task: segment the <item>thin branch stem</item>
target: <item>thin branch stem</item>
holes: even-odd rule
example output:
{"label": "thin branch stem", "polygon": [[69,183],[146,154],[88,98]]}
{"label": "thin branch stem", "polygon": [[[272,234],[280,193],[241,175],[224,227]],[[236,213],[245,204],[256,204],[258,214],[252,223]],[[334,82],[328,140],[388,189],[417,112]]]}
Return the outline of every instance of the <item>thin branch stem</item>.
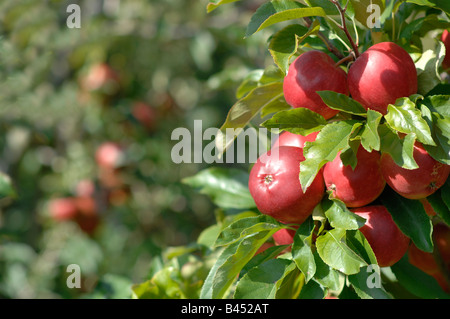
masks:
{"label": "thin branch stem", "polygon": [[349,54],[349,55],[345,57],[338,61],[335,65],[336,67],[342,64],[350,61],[354,61],[355,60],[355,56],[353,54]]}
{"label": "thin branch stem", "polygon": [[[337,58],[342,59],[345,57],[326,37],[324,34],[319,31],[317,35],[324,43],[327,47],[327,49],[337,57]],[[304,17],[306,18],[303,18],[308,28],[312,25],[312,22],[310,18],[308,17]]]}
{"label": "thin branch stem", "polygon": [[347,27],[345,17],[345,13],[347,8],[348,2],[348,0],[346,5],[343,9],[342,7],[338,1],[339,0],[330,0],[336,7],[340,13],[342,25],[339,26],[340,29],[344,31],[352,47],[355,54],[356,58],[358,58],[360,54],[358,48],[350,34]]}

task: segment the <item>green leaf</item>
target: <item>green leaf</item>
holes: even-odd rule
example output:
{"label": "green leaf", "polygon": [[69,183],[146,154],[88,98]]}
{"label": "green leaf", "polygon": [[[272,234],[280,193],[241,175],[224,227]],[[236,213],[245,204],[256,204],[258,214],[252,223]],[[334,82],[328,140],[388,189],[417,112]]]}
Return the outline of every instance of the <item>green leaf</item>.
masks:
{"label": "green leaf", "polygon": [[332,91],[317,91],[316,93],[320,96],[325,104],[331,108],[337,110],[347,113],[362,116],[366,116],[366,110],[360,103],[346,95]]}
{"label": "green leaf", "polygon": [[448,178],[444,184],[440,189],[442,199],[447,206],[450,211],[450,179]]}
{"label": "green leaf", "polygon": [[240,0],[210,0],[208,4],[207,5],[207,12],[209,13],[214,10],[220,6],[224,4],[226,4],[238,1]]}
{"label": "green leaf", "polygon": [[297,230],[294,239],[291,252],[292,252],[292,257],[300,271],[304,274],[306,283],[314,276],[316,269],[313,253],[311,248],[313,232],[315,226],[312,217],[310,217],[304,222],[303,222]]}
{"label": "green leaf", "polygon": [[2,172],[0,172],[0,200],[1,198],[10,197],[14,198],[18,195],[17,194],[11,180],[10,176]]}
{"label": "green leaf", "polygon": [[439,71],[439,67],[441,64],[445,56],[445,47],[442,42],[438,42],[436,49],[430,49],[424,52],[419,60],[415,63],[417,71],[418,81],[418,93],[424,95],[430,91],[437,85],[441,82]]}
{"label": "green leaf", "polygon": [[355,230],[361,228],[365,223],[365,219],[353,213],[347,208],[343,202],[337,199],[333,198],[331,193],[328,199],[324,199],[321,204],[325,214],[330,223],[331,226],[335,228],[340,228],[348,230],[354,229]]}
{"label": "green leaf", "polygon": [[392,299],[393,297],[388,293],[386,291],[381,284],[381,276],[379,268],[377,265],[370,265],[362,268],[359,273],[348,276],[348,280],[353,287],[360,298],[365,299]]}
{"label": "green leaf", "polygon": [[[428,107],[432,112],[436,112],[441,115],[450,117],[450,95],[437,94],[439,95],[434,95],[425,97],[420,103]],[[450,89],[450,86],[445,89]]]}
{"label": "green leaf", "polygon": [[[426,199],[430,204],[435,212],[446,224],[450,226],[450,185],[444,184],[441,188],[432,194],[427,197]],[[445,203],[444,198],[448,201],[448,205]]]}
{"label": "green leaf", "polygon": [[[283,82],[275,82],[268,84],[259,86],[249,92],[246,96],[235,103],[230,110],[224,123],[220,129],[216,137],[216,147],[222,155],[226,150],[233,143],[235,138],[241,133],[246,125],[265,107],[280,100],[283,96]],[[226,134],[229,128],[234,134]]]}
{"label": "green leaf", "polygon": [[211,269],[205,281],[200,294],[200,298],[205,299],[217,299],[224,298],[240,272],[247,263],[252,258],[263,243],[272,236],[276,229],[268,231],[262,231],[246,237],[241,240],[230,245],[225,248],[218,258],[216,262]]}
{"label": "green leaf", "polygon": [[326,296],[326,291],[324,287],[317,282],[313,280],[308,281],[310,282],[304,284],[301,290],[300,294],[298,298],[301,299],[322,299]]}
{"label": "green leaf", "polygon": [[414,266],[408,262],[408,257],[406,254],[402,259],[391,267],[391,268],[397,279],[400,284],[413,294],[418,297],[426,299],[449,299],[450,295],[445,293],[434,278],[428,275]]}
{"label": "green leaf", "polygon": [[264,250],[264,251],[257,254],[245,265],[241,271],[239,276],[242,278],[249,270],[267,261],[275,258],[282,253],[285,249],[289,247],[291,245],[275,245]]}
{"label": "green leaf", "polygon": [[314,258],[316,266],[316,271],[313,279],[309,282],[314,281],[318,282],[322,286],[333,291],[337,291],[341,290],[345,280],[344,276],[338,271],[334,269],[328,265],[324,262],[316,251],[314,254]]}
{"label": "green leaf", "polygon": [[337,156],[338,152],[349,147],[348,141],[351,135],[358,127],[362,125],[360,121],[346,120],[339,121],[330,123],[323,127],[317,136],[314,143],[306,143],[304,150],[303,148],[305,160],[300,163],[300,173],[299,177],[304,193],[314,180],[317,174],[324,164],[333,160]]}
{"label": "green leaf", "polygon": [[424,118],[427,122],[431,129],[431,134],[437,145],[433,146],[424,144],[426,151],[435,159],[440,162],[445,164],[450,165],[450,117],[442,115],[436,112],[431,112],[426,105],[421,105],[421,110]]}
{"label": "green leaf", "polygon": [[258,8],[254,15],[252,17],[246,31],[246,38],[257,32],[274,24],[289,20],[312,16],[326,16],[325,12],[322,8],[318,7],[309,8],[304,6],[298,2],[289,0],[272,0]]}
{"label": "green leaf", "polygon": [[273,115],[273,117],[260,124],[264,127],[270,129],[274,129],[274,128],[291,132],[291,133],[298,134],[305,136],[311,133],[319,130],[327,124],[326,120],[320,115],[308,109],[304,108],[297,108],[289,110],[281,111]]}
{"label": "green leaf", "polygon": [[424,208],[421,202],[417,200],[412,200],[404,198],[387,186],[379,198],[384,206],[387,208],[396,224],[403,233],[411,239],[418,248],[429,253],[433,251],[432,230],[433,229],[431,220],[426,213]]}
{"label": "green leaf", "polygon": [[355,15],[355,19],[361,23],[363,25],[367,27],[367,22],[368,18],[372,15],[372,11],[368,10],[368,6],[372,4],[377,5],[380,7],[380,13],[384,11],[385,5],[384,6],[384,1],[380,0],[350,0],[350,2],[353,7]]}
{"label": "green leaf", "polygon": [[222,230],[217,239],[214,245],[217,246],[222,246],[231,244],[244,238],[259,232],[266,231],[280,230],[283,226],[273,218],[267,215],[261,215],[253,217],[242,218],[232,223]]}
{"label": "green leaf", "polygon": [[190,177],[184,178],[182,182],[195,188],[201,188],[200,192],[209,196],[216,205],[222,208],[237,208],[241,209],[246,208],[255,208],[255,203],[248,189],[248,181],[249,175],[247,172],[233,168],[210,167],[199,172],[195,175]]}
{"label": "green leaf", "polygon": [[418,110],[413,102],[408,98],[402,98],[397,100],[395,105],[390,104],[388,107],[388,112],[385,116],[386,121],[393,129],[406,134],[414,133],[419,141],[424,144],[431,145],[436,145],[431,135],[430,129],[426,121],[422,117],[420,110]]}
{"label": "green leaf", "polygon": [[415,134],[408,134],[403,140],[395,133],[385,124],[381,124],[383,125],[379,125],[378,130],[380,138],[380,152],[389,154],[397,165],[407,169],[414,169],[419,168],[413,156],[413,152],[415,139]]}
{"label": "green leaf", "polygon": [[133,299],[183,299],[187,298],[181,287],[180,282],[180,275],[178,270],[174,271],[173,267],[166,267],[156,273],[151,279],[143,283],[134,285],[132,287]]}
{"label": "green leaf", "polygon": [[286,27],[281,30],[274,35],[271,39],[269,46],[269,51],[278,67],[286,74],[290,64],[290,60],[294,55],[297,52],[298,46],[301,42],[309,36],[318,32],[320,28],[320,23],[316,19],[309,29],[301,25],[297,24],[293,24]]}
{"label": "green leaf", "polygon": [[254,268],[250,269],[242,278],[238,283],[234,295],[234,299],[274,299],[279,288],[282,282],[282,279],[295,269],[295,266],[291,260],[283,259],[271,259]]}
{"label": "green leaf", "polygon": [[350,248],[346,241],[347,231],[343,229],[336,228],[329,231],[324,235],[319,236],[316,241],[317,251],[324,262],[331,267],[347,275],[359,273],[361,267],[368,265],[363,258]]}
{"label": "green leaf", "polygon": [[369,109],[367,112],[367,120],[364,124],[361,135],[361,144],[369,153],[373,150],[379,151],[381,146],[380,135],[379,137],[378,128],[379,124],[382,118],[382,114],[376,111]]}
{"label": "green leaf", "polygon": [[446,0],[406,0],[406,2],[434,8],[440,9],[448,14],[450,14],[450,3]]}

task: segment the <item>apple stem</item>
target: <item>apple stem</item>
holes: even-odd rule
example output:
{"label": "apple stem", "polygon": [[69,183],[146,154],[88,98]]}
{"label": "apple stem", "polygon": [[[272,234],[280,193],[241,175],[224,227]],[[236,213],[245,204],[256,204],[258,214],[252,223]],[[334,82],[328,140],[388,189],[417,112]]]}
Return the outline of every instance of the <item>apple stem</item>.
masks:
{"label": "apple stem", "polygon": [[355,60],[355,56],[353,54],[349,54],[349,55],[345,57],[338,61],[335,65],[335,67],[337,67],[342,64],[350,61],[354,61]]}
{"label": "apple stem", "polygon": [[[323,33],[319,31],[317,35],[324,43],[327,47],[328,50],[337,57],[337,58],[342,59],[344,58],[344,54],[339,51],[323,34]],[[311,20],[309,17],[305,17],[303,18],[308,28],[312,25],[312,21]]]}
{"label": "apple stem", "polygon": [[348,1],[347,2],[344,8],[342,8],[342,7],[338,1],[339,0],[330,0],[336,7],[337,8],[339,12],[341,17],[341,21],[342,25],[339,25],[339,28],[344,31],[353,49],[356,58],[358,58],[360,54],[358,48],[348,30],[345,18],[345,13],[347,9]]}

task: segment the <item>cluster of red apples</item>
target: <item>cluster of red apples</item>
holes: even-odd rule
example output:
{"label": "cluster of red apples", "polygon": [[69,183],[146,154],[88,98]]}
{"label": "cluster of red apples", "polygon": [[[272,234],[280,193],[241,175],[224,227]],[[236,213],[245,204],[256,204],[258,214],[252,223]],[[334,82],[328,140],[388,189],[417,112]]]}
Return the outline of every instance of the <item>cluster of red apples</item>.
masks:
{"label": "cluster of red apples", "polygon": [[[367,222],[360,229],[370,244],[380,267],[387,267],[396,263],[408,250],[412,251],[410,261],[418,267],[424,269],[423,265],[414,261],[424,259],[420,255],[433,259],[431,255],[417,249],[395,224],[388,210],[376,200],[387,186],[405,198],[421,200],[426,207],[429,215],[435,214],[425,199],[444,184],[450,173],[450,167],[433,159],[419,142],[415,142],[413,156],[419,168],[410,170],[397,166],[389,154],[383,154],[375,150],[369,152],[360,145],[357,151],[357,165],[354,169],[343,164],[339,153],[334,160],[325,164],[307,190],[303,192],[299,181],[300,163],[304,160],[303,149],[306,142],[313,142],[320,132],[315,132],[306,136],[283,132],[267,154],[268,156],[275,147],[280,155],[273,159],[269,156],[263,161],[260,157],[251,170],[249,181],[249,190],[260,212],[271,216],[281,222],[289,224],[301,224],[310,216],[328,190],[334,198],[341,200],[354,213],[364,218]],[[313,50],[303,53],[291,63],[283,85],[285,99],[293,108],[307,108],[321,115],[326,119],[332,118],[339,112],[328,107],[316,92],[328,90],[347,95],[357,101],[366,109],[371,109],[386,115],[388,104],[393,104],[398,98],[411,96],[417,92],[418,83],[415,65],[409,54],[397,44],[390,42],[383,42],[374,45],[361,54],[349,67],[348,73],[338,65],[325,52]],[[450,243],[450,229],[446,226],[439,224],[439,231],[434,230],[447,267],[450,267],[449,247]],[[292,243],[295,232],[291,229],[282,229],[273,235],[275,243],[281,245]],[[432,275],[436,274],[437,265],[433,268],[428,264],[426,272]]]}

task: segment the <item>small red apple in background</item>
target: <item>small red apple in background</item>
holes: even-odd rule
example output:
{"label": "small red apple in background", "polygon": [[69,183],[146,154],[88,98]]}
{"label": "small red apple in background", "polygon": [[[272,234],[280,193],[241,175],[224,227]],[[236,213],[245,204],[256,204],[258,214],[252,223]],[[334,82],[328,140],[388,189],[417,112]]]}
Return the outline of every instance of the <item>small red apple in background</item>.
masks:
{"label": "small red apple in background", "polygon": [[149,104],[139,101],[134,103],[133,102],[132,111],[132,115],[146,128],[150,130],[154,128],[157,123],[157,114],[155,110]]}
{"label": "small red apple in background", "polygon": [[331,57],[325,53],[317,50],[313,50],[302,54],[292,62],[289,68],[283,84],[283,90],[285,99],[288,104],[295,108],[303,107],[311,110],[321,115],[327,120],[335,115],[339,112],[330,108],[323,102],[321,98],[316,92],[321,91],[328,90],[348,95],[347,76],[344,70],[337,66]]}
{"label": "small red apple in background", "polygon": [[421,143],[417,142],[414,144],[413,156],[419,168],[411,170],[402,168],[395,163],[391,156],[387,153],[382,154],[381,159],[381,169],[383,176],[387,183],[392,189],[405,198],[414,199],[419,199],[424,198],[432,194],[444,184],[450,173],[450,166],[439,162],[432,158],[426,151]]}
{"label": "small red apple in background", "polygon": [[357,158],[357,164],[354,171],[350,165],[344,166],[340,156],[340,151],[334,160],[325,164],[323,171],[324,181],[328,190],[332,192],[333,197],[338,199],[345,203],[346,207],[359,207],[367,205],[375,200],[382,192],[386,183],[381,173],[380,164],[380,153],[374,150],[371,152],[366,151],[362,146],[359,146],[356,156]]}
{"label": "small red apple in background", "polygon": [[348,85],[351,97],[362,104],[365,109],[370,109],[375,110],[385,115],[387,111],[388,104],[393,104],[398,98],[407,97],[413,94],[417,93],[418,84],[417,79],[417,73],[414,62],[410,56],[403,48],[396,44],[391,42],[382,42],[374,45],[360,55],[350,67],[348,73]]}
{"label": "small red apple in background", "polygon": [[274,148],[282,146],[290,146],[302,148],[304,147],[306,141],[312,142],[315,141],[316,138],[319,132],[314,132],[304,136],[286,131],[282,133],[281,133],[278,138],[275,142],[272,148]]}
{"label": "small red apple in background", "polygon": [[48,204],[48,210],[51,217],[57,221],[61,221],[73,219],[76,215],[78,211],[77,205],[72,198],[56,198],[50,200]]}
{"label": "small red apple in background", "polygon": [[376,257],[379,267],[387,267],[391,266],[400,260],[407,251],[410,243],[410,239],[402,233],[393,220],[387,209],[381,205],[371,205],[373,206],[368,206],[350,209],[352,212],[366,219],[365,225],[360,228],[360,229],[370,245]]}
{"label": "small red apple in background", "polygon": [[273,238],[276,245],[290,245],[293,243],[295,232],[297,231],[293,229],[283,228],[273,234]]}
{"label": "small red apple in background", "polygon": [[[304,160],[303,151],[301,148],[285,146],[277,148],[273,148],[259,158],[252,168],[249,177],[249,190],[260,212],[269,215],[282,222],[287,223],[296,223],[301,224],[312,212],[314,208],[321,200],[324,193],[324,186],[322,173],[318,174],[310,186],[305,193],[302,190],[299,179],[300,167],[300,162]],[[272,155],[273,151],[278,152],[278,156]]]}
{"label": "small red apple in background", "polygon": [[99,166],[104,168],[113,169],[119,167],[123,163],[124,157],[124,151],[120,145],[116,143],[112,142],[105,142],[98,147],[96,151],[95,156],[96,161]]}
{"label": "small red apple in background", "polygon": [[436,213],[435,211],[429,202],[426,198],[422,198],[418,200],[422,203],[422,204],[424,208],[427,215],[431,217],[436,215]]}
{"label": "small red apple in background", "polygon": [[75,192],[77,196],[82,197],[90,197],[94,195],[95,193],[95,185],[93,181],[89,179],[86,179],[79,181],[76,186]]}
{"label": "small red apple in background", "polygon": [[118,74],[106,63],[98,63],[91,66],[86,75],[81,78],[80,84],[81,88],[89,92],[100,91],[107,94],[112,94],[116,93],[120,85],[120,79]]}
{"label": "small red apple in background", "polygon": [[442,67],[443,67],[445,71],[446,69],[450,68],[450,37],[449,32],[448,30],[444,30],[443,34],[442,32],[441,40],[444,44],[446,49],[446,54],[444,59],[442,63]]}

